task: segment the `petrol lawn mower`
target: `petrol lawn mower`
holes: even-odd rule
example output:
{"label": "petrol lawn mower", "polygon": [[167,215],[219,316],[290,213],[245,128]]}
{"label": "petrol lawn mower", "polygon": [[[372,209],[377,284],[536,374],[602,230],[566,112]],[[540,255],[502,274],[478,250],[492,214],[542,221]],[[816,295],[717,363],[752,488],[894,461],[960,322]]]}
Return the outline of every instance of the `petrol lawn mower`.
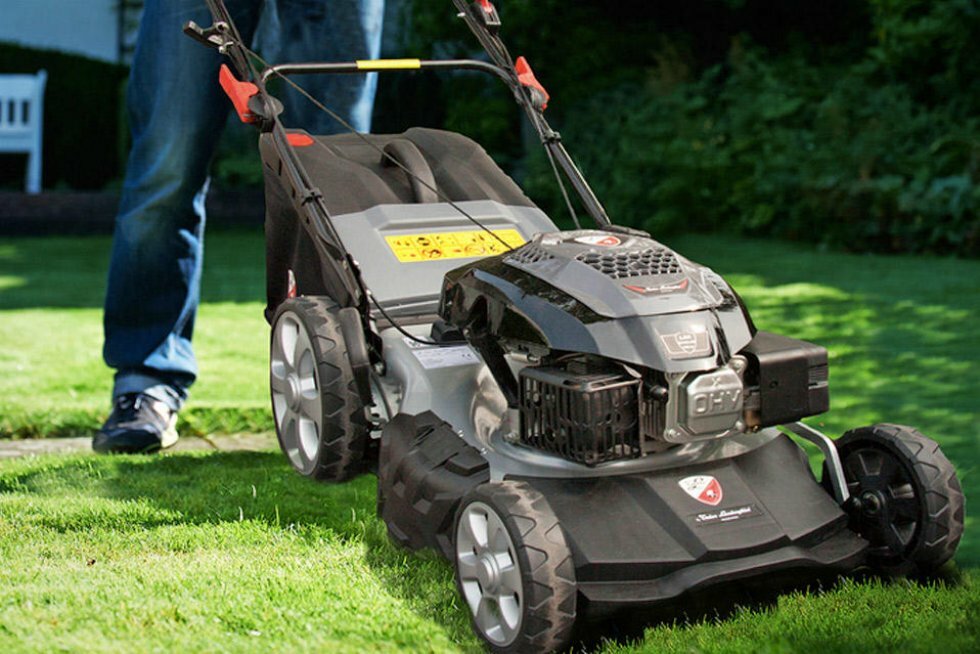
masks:
{"label": "petrol lawn mower", "polygon": [[[756,329],[740,297],[724,279],[637,230],[613,224],[543,114],[550,98],[524,58],[512,59],[500,37],[500,16],[490,0],[454,0],[456,10],[486,51],[487,59],[267,64],[243,43],[221,0],[208,0],[213,26],[186,25],[187,34],[229,56],[219,78],[242,120],[259,128],[266,194],[267,316],[271,326],[270,384],[275,425],[282,451],[299,474],[335,483],[372,469],[378,476],[378,511],[394,540],[411,549],[432,548],[454,564],[459,593],[480,638],[496,652],[549,652],[567,645],[577,619],[618,609],[658,605],[724,582],[806,571],[844,573],[866,566],[885,573],[932,573],[952,557],[963,530],[964,501],[955,472],[937,444],[910,427],[882,424],[852,429],[835,441],[799,421],[829,409],[828,354],[821,346]],[[294,76],[447,69],[490,73],[507,84],[542,143],[563,192],[567,183],[596,228],[561,231],[473,141],[456,133],[415,127],[400,134],[313,135],[281,125],[281,104],[266,87],[275,78],[302,90]],[[812,473],[806,453],[789,434],[816,444],[824,459],[821,479]],[[320,98],[309,99],[341,121]]]}

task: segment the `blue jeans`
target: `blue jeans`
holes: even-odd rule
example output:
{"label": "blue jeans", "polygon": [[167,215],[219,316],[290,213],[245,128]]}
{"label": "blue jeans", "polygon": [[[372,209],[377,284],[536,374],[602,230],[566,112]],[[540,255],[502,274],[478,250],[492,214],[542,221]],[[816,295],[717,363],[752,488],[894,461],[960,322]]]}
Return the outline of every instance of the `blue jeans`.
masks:
{"label": "blue jeans", "polygon": [[[114,233],[104,314],[104,360],[116,372],[113,396],[142,391],[179,409],[198,373],[191,343],[201,280],[208,169],[231,105],[216,82],[224,56],[187,38],[180,29],[188,19],[206,27],[212,22],[203,0],[146,0],[126,99],[133,139]],[[224,0],[245,42],[253,40],[264,5],[274,3],[273,23],[280,39],[272,45],[273,61],[346,61],[379,57],[384,0]],[[375,76],[323,76],[298,78],[299,83],[361,131],[369,131],[376,81]],[[288,89],[283,99],[287,109],[282,123],[318,133],[343,131],[309,101]]]}

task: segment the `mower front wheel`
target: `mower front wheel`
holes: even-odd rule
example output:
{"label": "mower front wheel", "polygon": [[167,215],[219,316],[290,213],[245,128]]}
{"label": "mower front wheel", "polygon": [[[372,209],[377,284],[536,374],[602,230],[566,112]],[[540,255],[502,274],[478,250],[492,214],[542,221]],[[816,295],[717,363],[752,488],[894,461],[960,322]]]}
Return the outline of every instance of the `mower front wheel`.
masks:
{"label": "mower front wheel", "polygon": [[576,617],[577,589],[573,560],[561,526],[543,495],[524,482],[505,481],[485,483],[476,487],[465,496],[457,513],[454,544],[457,587],[470,613],[475,631],[489,646],[492,651],[500,653],[542,653],[560,650],[569,642]]}
{"label": "mower front wheel", "polygon": [[886,574],[933,573],[954,555],[964,527],[964,498],[954,469],[936,442],[912,428],[899,425],[879,424],[848,431],[836,442],[851,498],[849,506],[851,527],[870,542],[869,565]]}
{"label": "mower front wheel", "polygon": [[339,319],[337,304],[328,298],[300,297],[288,299],[279,306],[273,319],[270,354],[270,382],[274,419],[280,447],[293,467],[301,474],[322,481],[338,482],[351,478],[360,471],[369,433],[363,404],[358,393]]}

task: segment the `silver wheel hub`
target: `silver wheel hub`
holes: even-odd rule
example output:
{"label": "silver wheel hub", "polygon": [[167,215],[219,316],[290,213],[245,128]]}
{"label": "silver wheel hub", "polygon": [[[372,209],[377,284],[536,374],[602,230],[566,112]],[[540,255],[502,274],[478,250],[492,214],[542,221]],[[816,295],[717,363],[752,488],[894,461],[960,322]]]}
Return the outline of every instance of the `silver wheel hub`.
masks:
{"label": "silver wheel hub", "polygon": [[301,397],[300,384],[298,375],[294,373],[289,373],[286,379],[285,397],[287,404],[292,411],[300,411],[300,403]]}
{"label": "silver wheel hub", "polygon": [[499,581],[499,568],[494,558],[485,552],[479,559],[476,572],[478,581],[483,591],[484,596],[493,596],[498,589]]}
{"label": "silver wheel hub", "polygon": [[523,619],[523,588],[521,571],[514,544],[500,516],[489,506],[481,502],[472,502],[462,511],[456,533],[456,557],[460,588],[478,629],[487,640],[498,646],[506,646],[513,642],[519,633]]}
{"label": "silver wheel hub", "polygon": [[288,312],[283,314],[277,322],[273,333],[270,361],[270,381],[274,416],[281,446],[291,464],[303,474],[310,474],[317,464],[323,420],[321,392],[318,379],[316,358],[310,336],[295,314]]}

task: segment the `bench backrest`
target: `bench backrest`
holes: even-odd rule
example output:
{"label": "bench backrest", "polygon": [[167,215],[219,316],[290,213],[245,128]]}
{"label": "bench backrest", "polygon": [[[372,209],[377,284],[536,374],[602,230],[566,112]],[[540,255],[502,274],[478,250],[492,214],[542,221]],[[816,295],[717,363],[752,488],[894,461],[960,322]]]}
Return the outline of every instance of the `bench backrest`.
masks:
{"label": "bench backrest", "polygon": [[[47,73],[42,70],[35,75],[7,74],[0,74],[0,136],[28,135],[38,132],[42,125],[43,99]],[[3,150],[3,141],[0,137],[0,150]]]}

